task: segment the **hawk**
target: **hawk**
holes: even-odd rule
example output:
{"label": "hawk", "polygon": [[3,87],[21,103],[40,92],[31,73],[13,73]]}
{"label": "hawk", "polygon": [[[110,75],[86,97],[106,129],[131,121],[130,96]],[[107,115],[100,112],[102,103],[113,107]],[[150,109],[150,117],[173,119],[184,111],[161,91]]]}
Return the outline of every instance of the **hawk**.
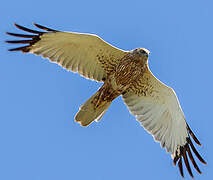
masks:
{"label": "hawk", "polygon": [[115,47],[106,42],[98,36],[93,34],[70,32],[64,32],[48,28],[38,24],[33,24],[42,31],[34,30],[15,24],[16,27],[24,31],[28,32],[28,34],[19,34],[7,32],[7,34],[15,37],[26,38],[23,40],[11,40],[5,42],[15,44],[26,44],[20,47],[9,49],[9,51],[21,51],[25,53],[31,53],[42,56],[70,71],[77,72],[82,76],[103,83],[99,90],[82,105],[75,117],[75,121],[79,122],[83,126],[87,126],[94,121],[99,121],[102,117],[114,99],[121,95],[126,105],[142,126],[153,136],[156,141],[160,142],[161,146],[166,148],[167,152],[171,153],[174,165],[178,164],[179,170],[182,177],[184,177],[182,162],[183,160],[189,173],[193,178],[193,174],[188,160],[188,156],[197,172],[201,174],[201,172],[195,161],[191,151],[192,150],[196,156],[202,163],[207,164],[197,151],[192,143],[191,136],[197,145],[201,145],[199,141],[194,134],[187,123],[177,97],[173,89],[160,82],[151,72],[148,65],[148,57],[150,52],[144,48],[139,48],[129,51],[125,51]]}

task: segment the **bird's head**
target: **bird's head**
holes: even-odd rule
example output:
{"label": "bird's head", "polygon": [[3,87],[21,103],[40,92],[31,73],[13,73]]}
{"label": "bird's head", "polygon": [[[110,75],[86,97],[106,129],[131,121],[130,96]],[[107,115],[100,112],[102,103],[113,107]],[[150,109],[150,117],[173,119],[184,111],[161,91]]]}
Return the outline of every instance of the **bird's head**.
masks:
{"label": "bird's head", "polygon": [[139,57],[146,65],[148,62],[148,57],[150,53],[150,51],[144,48],[137,48],[132,51],[133,55],[139,56]]}

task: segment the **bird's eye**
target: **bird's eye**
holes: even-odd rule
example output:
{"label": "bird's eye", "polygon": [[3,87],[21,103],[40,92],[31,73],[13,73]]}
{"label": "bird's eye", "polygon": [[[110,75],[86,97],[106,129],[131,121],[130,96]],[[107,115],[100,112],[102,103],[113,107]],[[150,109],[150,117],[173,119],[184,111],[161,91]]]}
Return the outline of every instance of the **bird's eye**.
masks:
{"label": "bird's eye", "polygon": [[143,50],[140,50],[140,53],[145,54],[147,53]]}

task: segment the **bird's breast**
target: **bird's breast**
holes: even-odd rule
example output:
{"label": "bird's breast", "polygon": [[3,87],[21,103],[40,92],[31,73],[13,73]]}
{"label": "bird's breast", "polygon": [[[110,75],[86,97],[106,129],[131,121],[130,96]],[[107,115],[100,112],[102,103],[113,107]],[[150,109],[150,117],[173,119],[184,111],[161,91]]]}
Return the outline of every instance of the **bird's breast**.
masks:
{"label": "bird's breast", "polygon": [[133,57],[129,57],[129,58],[124,59],[117,65],[114,76],[115,80],[117,85],[121,85],[125,87],[129,87],[133,83],[142,77],[144,72],[146,68],[145,68],[146,66],[145,65],[141,63],[141,61]]}

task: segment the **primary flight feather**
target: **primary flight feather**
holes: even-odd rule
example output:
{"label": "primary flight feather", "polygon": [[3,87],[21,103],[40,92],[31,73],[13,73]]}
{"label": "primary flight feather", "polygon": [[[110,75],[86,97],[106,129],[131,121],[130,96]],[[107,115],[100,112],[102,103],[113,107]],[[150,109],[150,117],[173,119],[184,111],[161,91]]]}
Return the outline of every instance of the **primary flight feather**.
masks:
{"label": "primary flight feather", "polygon": [[193,178],[193,174],[188,160],[188,156],[196,171],[201,174],[201,172],[195,161],[191,151],[192,150],[196,156],[202,163],[207,164],[199,154],[192,143],[190,135],[198,145],[201,145],[199,141],[194,134],[187,123],[174,90],[161,82],[151,73],[148,64],[149,51],[144,48],[139,48],[129,51],[124,51],[109,44],[96,35],[92,34],[68,32],[63,32],[52,29],[37,24],[33,24],[38,28],[45,31],[32,30],[22,26],[15,24],[16,27],[31,34],[26,34],[6,33],[9,35],[27,39],[21,40],[11,40],[5,42],[16,44],[25,44],[16,48],[9,49],[9,51],[21,51],[25,53],[31,53],[42,56],[70,71],[77,72],[84,77],[104,83],[100,89],[81,106],[75,117],[75,121],[79,122],[83,126],[87,126],[94,121],[99,121],[102,117],[114,99],[121,95],[125,103],[130,111],[147,131],[152,134],[155,140],[160,142],[161,146],[166,148],[167,152],[170,152],[175,166],[177,162],[182,177],[184,177],[182,162],[183,160],[189,173]]}

